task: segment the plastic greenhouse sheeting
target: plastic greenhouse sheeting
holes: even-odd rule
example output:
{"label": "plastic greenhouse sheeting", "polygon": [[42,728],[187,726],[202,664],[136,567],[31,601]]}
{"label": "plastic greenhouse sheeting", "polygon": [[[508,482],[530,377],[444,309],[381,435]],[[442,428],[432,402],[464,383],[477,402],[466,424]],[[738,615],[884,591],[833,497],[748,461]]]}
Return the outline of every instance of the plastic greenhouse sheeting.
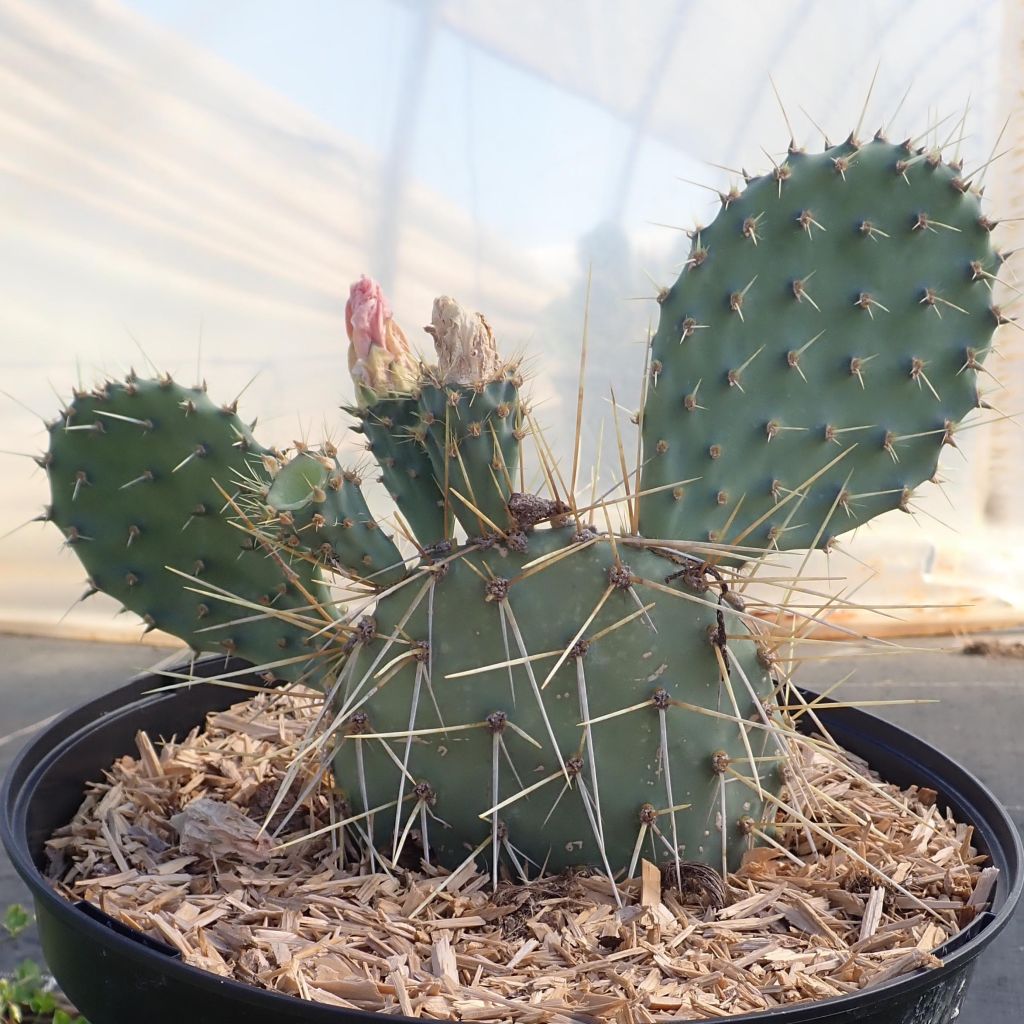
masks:
{"label": "plastic greenhouse sheeting", "polygon": [[[608,381],[627,410],[637,403],[643,341],[658,308],[648,299],[675,274],[688,244],[682,229],[713,218],[718,198],[699,183],[726,187],[738,168],[760,169],[790,141],[820,146],[820,126],[838,140],[861,119],[865,135],[884,124],[893,138],[923,132],[964,152],[969,165],[985,162],[1019,90],[1021,18],[1017,3],[873,0],[853,5],[785,2],[516,2],[248,2],[8,0],[0,6],[0,267],[0,388],[48,418],[73,384],[152,363],[182,379],[207,379],[213,396],[228,400],[245,388],[242,407],[268,444],[329,435],[362,459],[337,407],[352,394],[345,370],[343,308],[349,282],[366,271],[386,283],[399,319],[425,352],[431,299],[445,292],[486,313],[507,353],[522,352],[532,373],[534,405],[558,454],[570,458],[578,357],[588,275],[592,277],[584,466],[595,464],[600,420],[609,418]],[[886,593],[954,599],[981,589],[1008,607],[1024,599],[1006,557],[1021,524],[1019,503],[997,468],[1021,444],[1004,427],[964,435],[969,462],[950,451],[942,469],[954,511],[936,491],[915,524],[890,516],[849,543],[851,554],[888,572]],[[81,590],[82,571],[52,528],[33,524],[0,543],[0,621],[53,625]],[[47,484],[29,460],[3,456],[0,533],[37,513]],[[7,398],[0,400],[2,446],[13,451],[37,451],[44,437],[34,414]],[[997,205],[1020,205],[1020,177],[995,167],[988,178]],[[111,628],[103,598],[64,619],[61,629]],[[618,460],[606,442],[596,473],[600,490],[615,482]],[[832,560],[829,573],[864,577],[860,562]],[[1008,360],[1005,382],[1014,394],[1022,368]],[[789,126],[772,91],[771,74],[785,105]]]}

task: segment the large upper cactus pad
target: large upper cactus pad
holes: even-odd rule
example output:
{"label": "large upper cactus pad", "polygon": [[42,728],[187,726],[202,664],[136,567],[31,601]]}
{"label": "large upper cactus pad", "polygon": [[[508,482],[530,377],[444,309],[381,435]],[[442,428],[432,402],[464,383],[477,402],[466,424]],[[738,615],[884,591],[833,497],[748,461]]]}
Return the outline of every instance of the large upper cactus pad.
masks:
{"label": "large upper cactus pad", "polygon": [[[51,484],[51,516],[88,571],[92,586],[110,594],[152,626],[176,635],[197,650],[234,653],[257,664],[272,665],[275,676],[295,678],[308,668],[307,636],[326,624],[317,607],[330,607],[313,559],[277,552],[259,543],[238,519],[228,499],[244,500],[249,490],[269,482],[263,458],[269,456],[230,408],[217,407],[201,389],[184,387],[169,380],[130,379],[126,382],[110,381],[94,392],[79,394],[50,429],[50,448],[45,460]],[[191,582],[173,574],[168,567],[195,579]]]}
{"label": "large upper cactus pad", "polygon": [[[759,702],[770,699],[772,684],[754,634],[699,571],[700,562],[677,562],[648,549],[602,539],[576,540],[574,525],[530,534],[528,553],[466,549],[381,600],[365,639],[355,645],[338,689],[339,746],[335,761],[337,781],[356,812],[382,807],[371,826],[376,844],[389,852],[396,836],[425,824],[431,856],[453,867],[492,835],[491,807],[523,793],[498,811],[494,836],[553,871],[572,864],[604,864],[614,872],[629,866],[642,826],[648,825],[643,855],[664,861],[677,841],[681,856],[721,865],[723,836],[733,865],[745,847],[743,818],[762,819],[760,800],[748,787],[727,773],[730,760],[748,778],[759,772],[768,791],[778,793],[778,774],[772,761],[749,762],[766,752],[768,717]],[[729,635],[726,653],[714,650],[720,624]],[[581,724],[634,706],[638,707],[589,726]],[[689,563],[690,577],[665,582]]]}
{"label": "large upper cactus pad", "polygon": [[939,156],[878,140],[862,146],[848,142],[813,156],[794,151],[773,173],[751,180],[743,191],[723,196],[723,208],[710,226],[696,234],[687,265],[677,282],[661,296],[661,318],[652,347],[652,373],[642,420],[644,448],[643,491],[639,520],[640,533],[649,538],[712,539],[765,547],[794,548],[828,544],[831,538],[889,509],[907,507],[913,488],[933,476],[942,444],[952,441],[952,427],[979,402],[974,369],[982,361],[998,319],[988,284],[999,266],[976,195]]}

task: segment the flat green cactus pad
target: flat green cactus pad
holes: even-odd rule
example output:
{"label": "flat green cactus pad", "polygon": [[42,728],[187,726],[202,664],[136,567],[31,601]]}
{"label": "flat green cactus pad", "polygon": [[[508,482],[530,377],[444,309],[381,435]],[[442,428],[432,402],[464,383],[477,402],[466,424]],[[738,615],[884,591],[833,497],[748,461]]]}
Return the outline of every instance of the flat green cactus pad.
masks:
{"label": "flat green cactus pad", "polygon": [[644,462],[641,503],[638,529],[645,537],[708,540],[785,548],[820,546],[888,509],[906,508],[916,486],[933,476],[942,444],[952,443],[954,425],[979,403],[975,375],[999,318],[988,286],[999,265],[976,194],[939,158],[879,140],[859,147],[849,142],[815,155],[794,152],[771,174],[750,181],[744,190],[723,197],[723,208],[710,226],[696,234],[686,269],[661,298],[661,319],[652,347],[651,378],[643,415]]}
{"label": "flat green cactus pad", "polygon": [[449,495],[446,510],[448,521],[457,520],[471,536],[503,530],[510,525],[506,504],[517,480],[523,429],[519,393],[521,379],[517,370],[510,368],[500,378],[477,387],[423,382],[419,397],[421,423],[424,429],[424,445],[433,469],[434,479],[441,491]]}
{"label": "flat green cactus pad", "polygon": [[277,473],[267,495],[267,515],[278,520],[282,544],[294,550],[304,549],[330,568],[340,567],[351,577],[382,587],[398,581],[407,573],[405,561],[392,540],[381,528],[370,512],[362,492],[360,480],[355,473],[342,470],[336,458],[320,452],[301,451]]}
{"label": "flat green cactus pad", "polygon": [[[338,686],[336,780],[355,810],[383,807],[368,826],[378,846],[390,854],[410,830],[426,831],[430,856],[453,867],[492,835],[493,816],[501,822],[493,835],[523,856],[554,871],[573,864],[607,865],[613,872],[631,865],[642,829],[644,857],[668,860],[677,841],[683,858],[735,865],[746,846],[745,819],[762,820],[762,802],[750,786],[729,772],[730,761],[747,779],[759,774],[771,793],[780,787],[775,764],[748,759],[774,753],[763,703],[771,697],[773,685],[748,622],[696,576],[665,581],[684,566],[648,549],[602,539],[574,541],[575,526],[534,532],[526,554],[492,548],[455,555],[440,572],[412,577],[399,591],[382,599]],[[725,683],[714,644],[720,616],[729,637]]]}
{"label": "flat green cactus pad", "polygon": [[297,678],[310,666],[307,636],[327,623],[312,605],[330,606],[312,559],[290,556],[259,544],[234,513],[228,498],[244,502],[248,490],[267,484],[263,449],[230,408],[218,408],[202,390],[164,381],[130,379],[126,382],[109,382],[95,392],[79,394],[50,430],[50,446],[46,461],[51,487],[51,516],[89,573],[92,586],[110,594],[152,626],[176,635],[197,650],[237,654],[283,678]]}
{"label": "flat green cactus pad", "polygon": [[344,408],[359,422],[351,428],[366,437],[366,444],[381,468],[381,480],[421,545],[428,546],[446,537],[443,493],[434,479],[432,464],[425,447],[426,429],[420,424],[418,400],[410,395],[387,395],[375,398],[368,406],[350,406]]}

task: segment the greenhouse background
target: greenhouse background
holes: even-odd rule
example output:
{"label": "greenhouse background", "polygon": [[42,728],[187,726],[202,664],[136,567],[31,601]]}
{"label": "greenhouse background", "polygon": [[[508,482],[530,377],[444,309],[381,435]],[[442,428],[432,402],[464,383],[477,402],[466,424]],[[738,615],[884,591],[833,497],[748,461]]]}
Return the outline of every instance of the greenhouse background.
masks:
{"label": "greenhouse background", "polygon": [[[366,272],[382,281],[406,330],[427,354],[426,324],[434,296],[447,293],[486,314],[506,352],[523,352],[538,415],[557,454],[571,459],[579,347],[591,278],[584,467],[597,460],[601,419],[607,423],[596,486],[611,487],[619,473],[611,443],[609,381],[626,410],[637,405],[644,339],[657,310],[652,295],[675,275],[689,242],[682,230],[714,217],[718,188],[786,150],[791,128],[798,144],[821,146],[818,124],[836,140],[860,122],[865,135],[883,125],[893,139],[922,133],[961,152],[971,169],[1008,150],[985,171],[991,208],[1007,218],[1024,216],[1024,125],[1008,117],[1024,89],[1024,15],[1017,3],[892,2],[646,3],[642,11],[593,0],[554,5],[534,2],[205,2],[194,0],[8,2],[0,6],[0,267],[0,389],[0,434],[8,451],[38,452],[45,434],[32,409],[48,419],[75,382],[91,387],[100,374],[156,365],[183,380],[206,379],[214,396],[227,401],[244,389],[242,408],[268,444],[329,435],[360,455],[337,407],[349,398],[343,308],[349,282]],[[942,459],[943,489],[931,488],[913,519],[895,512],[847,541],[819,572],[858,600],[931,606],[907,613],[915,631],[1020,624],[1024,619],[1021,546],[1024,461],[1022,331],[1001,327],[991,368],[991,430],[965,431]],[[112,617],[103,597],[66,615],[82,588],[82,571],[52,528],[34,522],[0,543],[0,627],[83,636],[138,636],[139,623]],[[0,534],[35,515],[46,500],[46,482],[29,459],[3,456]],[[1001,247],[1017,247],[1020,222],[1000,227]]]}

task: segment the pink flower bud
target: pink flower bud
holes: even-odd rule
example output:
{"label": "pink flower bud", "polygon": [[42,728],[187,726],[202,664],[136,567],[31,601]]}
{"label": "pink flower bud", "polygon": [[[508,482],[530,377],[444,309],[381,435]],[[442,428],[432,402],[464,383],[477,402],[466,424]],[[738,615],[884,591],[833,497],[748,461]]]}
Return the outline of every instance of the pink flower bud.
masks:
{"label": "pink flower bud", "polygon": [[412,390],[419,375],[418,361],[410,350],[405,334],[392,317],[390,306],[379,284],[371,278],[364,276],[351,286],[345,309],[346,330],[350,341],[348,356],[349,369],[357,388],[359,402],[372,402],[375,396],[390,392],[407,393]]}
{"label": "pink flower bud", "polygon": [[345,308],[346,329],[357,359],[362,360],[368,359],[372,345],[386,347],[386,322],[391,319],[391,311],[380,285],[365,275],[351,285],[349,298]]}

